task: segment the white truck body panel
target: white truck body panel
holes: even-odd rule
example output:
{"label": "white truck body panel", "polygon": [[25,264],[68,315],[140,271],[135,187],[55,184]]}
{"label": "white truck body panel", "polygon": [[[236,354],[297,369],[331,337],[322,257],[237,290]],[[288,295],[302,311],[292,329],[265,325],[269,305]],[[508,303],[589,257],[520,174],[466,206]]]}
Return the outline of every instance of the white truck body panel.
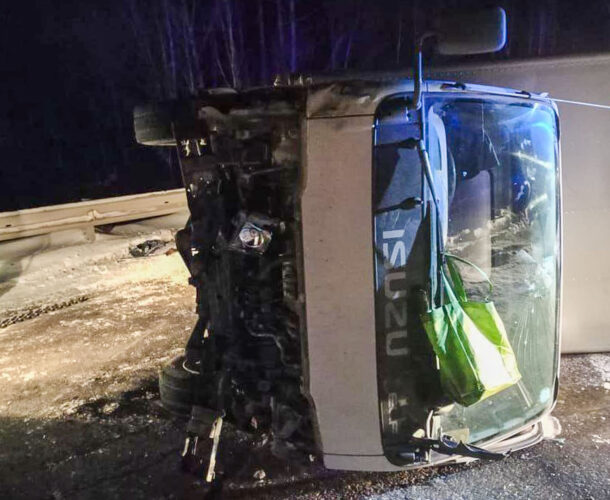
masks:
{"label": "white truck body panel", "polygon": [[373,256],[371,220],[372,208],[371,183],[372,132],[373,116],[363,116],[356,118],[326,118],[307,121],[306,169],[306,185],[302,199],[304,268],[306,292],[309,372],[309,390],[315,405],[324,454],[378,456],[383,462],[377,391]]}

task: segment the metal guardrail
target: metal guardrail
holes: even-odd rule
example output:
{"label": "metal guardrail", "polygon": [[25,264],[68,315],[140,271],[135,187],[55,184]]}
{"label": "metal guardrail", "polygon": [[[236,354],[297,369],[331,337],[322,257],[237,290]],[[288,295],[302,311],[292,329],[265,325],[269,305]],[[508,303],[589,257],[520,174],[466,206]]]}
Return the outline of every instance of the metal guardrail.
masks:
{"label": "metal guardrail", "polygon": [[43,207],[0,213],[0,241],[3,241],[75,228],[109,224],[171,214],[185,209],[187,205],[185,189],[174,189],[176,190],[162,191],[117,197]]}

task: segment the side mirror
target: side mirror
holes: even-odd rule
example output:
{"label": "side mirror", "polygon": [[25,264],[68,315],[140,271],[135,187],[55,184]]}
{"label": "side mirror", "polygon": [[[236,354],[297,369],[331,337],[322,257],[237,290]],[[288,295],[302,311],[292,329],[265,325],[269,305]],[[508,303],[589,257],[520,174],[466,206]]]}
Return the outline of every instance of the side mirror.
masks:
{"label": "side mirror", "polygon": [[439,53],[445,55],[466,55],[487,53],[499,51],[505,46],[507,34],[505,9],[497,7],[466,13],[457,11],[453,14],[443,16],[438,22],[437,32],[437,43],[436,48]]}
{"label": "side mirror", "polygon": [[506,14],[503,8],[497,7],[471,12],[455,11],[454,15],[444,15],[437,23],[437,30],[425,33],[417,39],[415,47],[414,82],[414,93],[410,109],[418,110],[421,106],[421,98],[423,79],[423,72],[422,55],[424,40],[429,39],[434,39],[436,52],[446,55],[464,55],[477,54],[500,51],[506,43]]}

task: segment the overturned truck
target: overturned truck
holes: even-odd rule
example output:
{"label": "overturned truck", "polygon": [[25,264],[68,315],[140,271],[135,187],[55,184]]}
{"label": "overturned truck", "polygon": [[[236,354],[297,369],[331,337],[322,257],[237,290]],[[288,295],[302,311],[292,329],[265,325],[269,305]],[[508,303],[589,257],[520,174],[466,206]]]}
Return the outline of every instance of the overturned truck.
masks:
{"label": "overturned truck", "polygon": [[[177,147],[191,218],[175,239],[197,292],[198,319],[183,356],[164,369],[159,380],[163,403],[173,411],[190,415],[183,456],[186,466],[212,480],[223,420],[240,427],[270,430],[273,453],[295,461],[319,454],[329,469],[394,470],[482,458],[497,459],[558,432],[557,422],[549,416],[557,395],[560,288],[560,233],[559,131],[556,107],[547,97],[522,91],[452,82],[421,80],[421,49],[413,78],[367,76],[341,79],[296,78],[269,88],[203,91],[195,98],[139,107],[135,112],[136,139],[142,144]],[[494,50],[503,44],[503,28],[483,50],[459,29],[447,23],[436,36],[439,48],[450,54]],[[505,24],[504,12],[497,9],[482,15],[479,25]]]}

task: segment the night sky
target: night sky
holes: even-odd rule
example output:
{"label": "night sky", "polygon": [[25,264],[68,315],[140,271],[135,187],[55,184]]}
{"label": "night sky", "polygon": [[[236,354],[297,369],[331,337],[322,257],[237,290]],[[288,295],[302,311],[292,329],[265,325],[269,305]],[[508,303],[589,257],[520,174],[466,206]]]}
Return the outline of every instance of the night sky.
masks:
{"label": "night sky", "polygon": [[506,59],[610,51],[610,1],[514,1],[487,2],[435,0],[425,1],[367,0],[180,0],[35,1],[25,2],[4,2],[0,11],[1,65],[0,91],[1,211],[176,187],[181,183],[173,151],[137,146],[133,137],[131,112],[135,104],[159,99],[188,96],[201,86],[245,86],[271,82],[275,73],[356,70],[403,69],[409,65],[414,34],[430,27],[439,9],[471,5],[502,5],[509,18],[509,45],[499,54],[469,59]]}

